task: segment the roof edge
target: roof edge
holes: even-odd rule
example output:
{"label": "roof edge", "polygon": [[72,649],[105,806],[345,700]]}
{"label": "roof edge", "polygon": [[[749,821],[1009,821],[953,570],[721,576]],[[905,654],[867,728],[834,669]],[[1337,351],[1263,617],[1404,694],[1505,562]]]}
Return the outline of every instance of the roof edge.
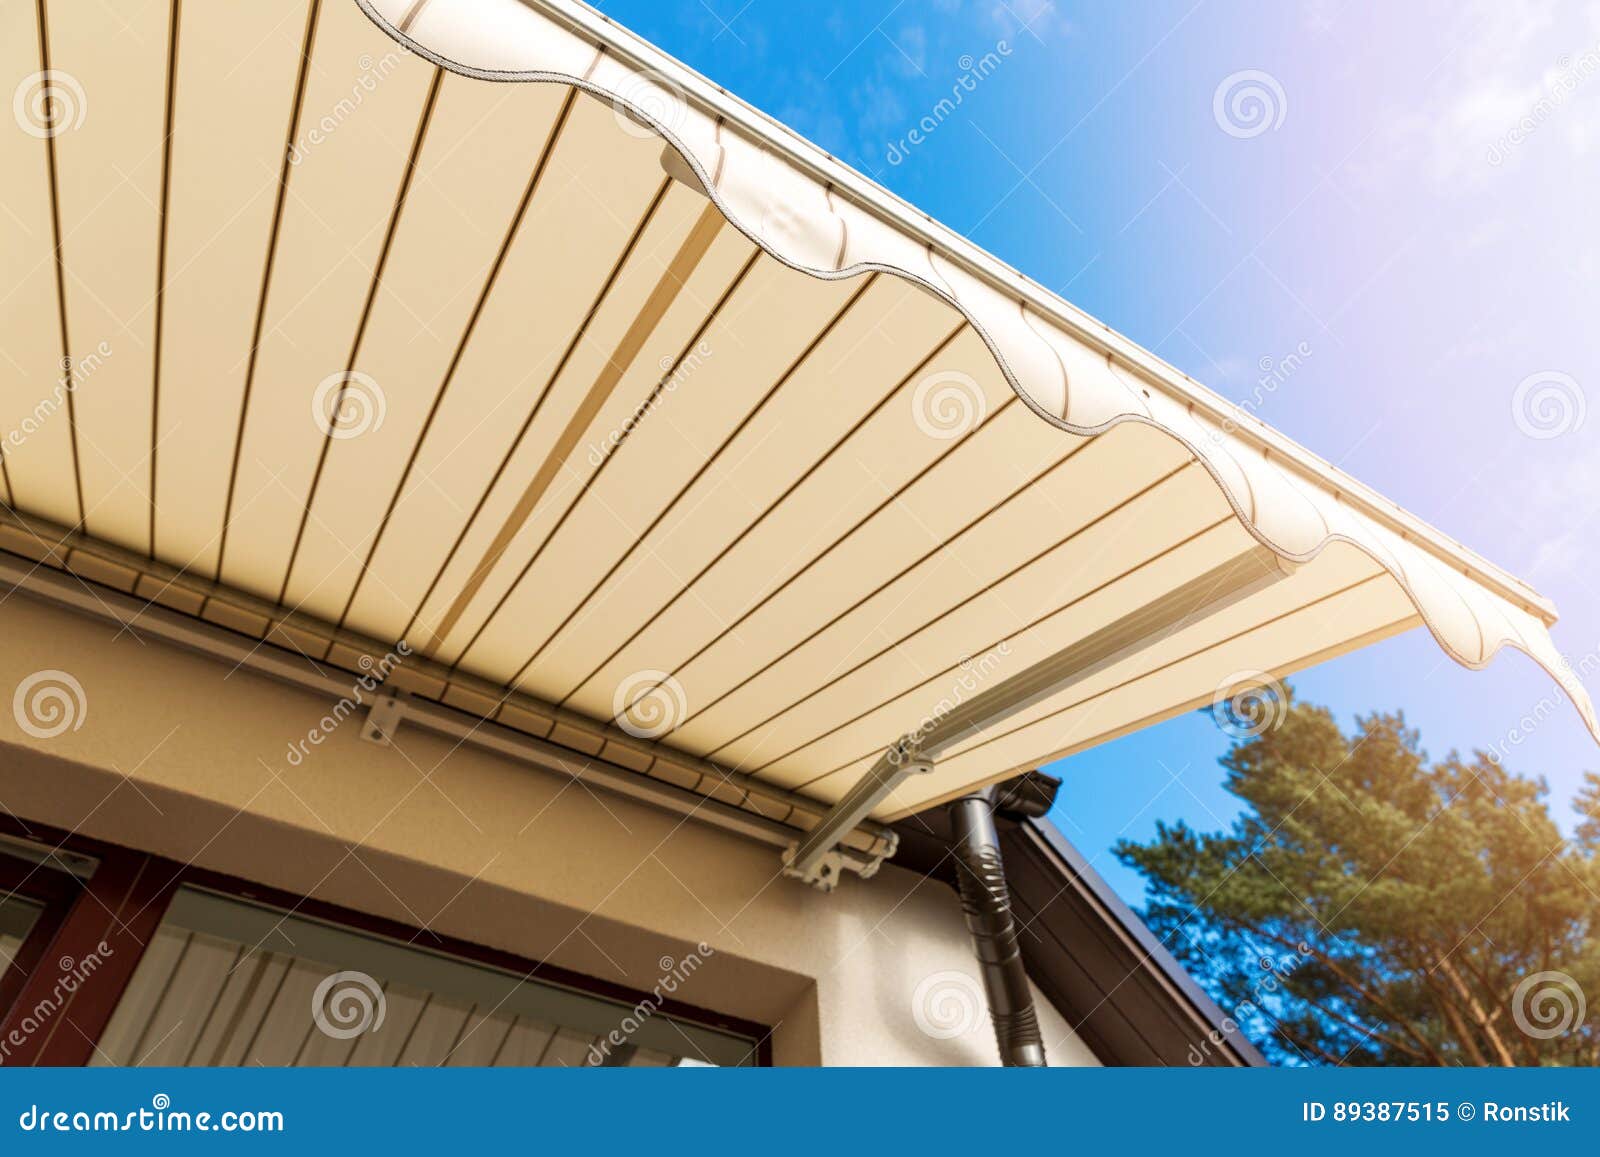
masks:
{"label": "roof edge", "polygon": [[1231,1019],[1199,985],[1183,966],[1049,819],[1027,819],[1018,825],[1020,833],[1043,852],[1060,863],[1063,880],[1073,877],[1102,909],[1108,924],[1114,924],[1132,940],[1144,955],[1143,962],[1153,966],[1175,989],[1174,995],[1182,998],[1200,1020],[1224,1035],[1227,1045],[1245,1066],[1267,1066],[1269,1062],[1238,1028],[1227,1029]]}

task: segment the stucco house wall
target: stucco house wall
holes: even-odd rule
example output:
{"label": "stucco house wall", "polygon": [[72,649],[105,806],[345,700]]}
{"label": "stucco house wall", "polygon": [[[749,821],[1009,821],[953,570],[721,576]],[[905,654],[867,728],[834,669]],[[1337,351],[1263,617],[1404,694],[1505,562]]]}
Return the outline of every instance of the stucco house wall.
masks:
{"label": "stucco house wall", "polygon": [[[391,747],[363,741],[359,712],[323,727],[331,704],[318,696],[15,594],[0,602],[0,688],[7,696],[36,671],[66,671],[82,688],[81,716],[57,736],[30,735],[12,711],[0,712],[0,806],[14,815],[648,990],[661,973],[660,961],[706,944],[708,959],[678,996],[691,1003],[775,1026],[774,1057],[779,1064],[996,1064],[997,1055],[960,910],[948,888],[889,865],[867,882],[851,877],[826,896],[782,877],[772,848],[402,725]],[[1040,1000],[1045,1037],[1054,1064],[1097,1063],[1056,1010]]]}

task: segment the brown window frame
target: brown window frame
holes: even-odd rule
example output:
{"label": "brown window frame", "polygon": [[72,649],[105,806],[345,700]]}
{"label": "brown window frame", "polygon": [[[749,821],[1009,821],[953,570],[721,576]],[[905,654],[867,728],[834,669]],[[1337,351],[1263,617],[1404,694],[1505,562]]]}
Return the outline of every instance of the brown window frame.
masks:
{"label": "brown window frame", "polygon": [[[18,965],[0,980],[0,1066],[86,1066],[178,888],[189,887],[297,913],[357,932],[376,936],[571,989],[632,1007],[648,996],[645,992],[569,969],[246,880],[70,833],[0,813],[0,833],[99,861],[86,880],[46,869],[14,874],[33,888],[57,888],[18,953]],[[759,1068],[772,1066],[772,1027],[665,997],[656,1005],[662,1015],[752,1039]],[[35,1012],[59,998],[59,961],[81,961],[93,953],[101,963],[41,1024]],[[47,875],[65,877],[72,885],[35,883]],[[7,877],[0,873],[0,891],[7,890]],[[25,951],[30,962],[26,971],[21,967]],[[42,899],[19,888],[18,895]],[[58,968],[39,967],[54,959]]]}
{"label": "brown window frame", "polygon": [[30,865],[26,860],[5,854],[5,849],[0,846],[0,896],[14,896],[40,905],[40,912],[16,951],[9,967],[0,962],[0,1021],[8,1014],[16,998],[41,961],[83,888],[83,881],[70,873],[48,865]]}

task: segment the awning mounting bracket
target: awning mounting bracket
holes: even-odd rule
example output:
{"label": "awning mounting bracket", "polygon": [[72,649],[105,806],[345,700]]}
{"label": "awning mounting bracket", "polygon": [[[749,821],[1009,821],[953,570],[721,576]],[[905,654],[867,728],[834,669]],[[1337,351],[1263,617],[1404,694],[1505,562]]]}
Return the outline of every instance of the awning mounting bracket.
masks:
{"label": "awning mounting bracket", "polygon": [[365,740],[384,746],[390,746],[405,714],[405,692],[391,690],[380,690],[368,711],[362,725],[361,737]]}
{"label": "awning mounting bracket", "polygon": [[[822,891],[833,891],[847,862],[836,845],[909,776],[932,772],[933,762],[921,757],[918,737],[909,734],[900,738],[822,818],[806,837],[790,847],[783,855],[784,875],[801,880]],[[880,857],[867,867],[855,869],[864,878],[872,876],[883,861]]]}
{"label": "awning mounting bracket", "polygon": [[910,776],[931,773],[938,757],[996,723],[1021,712],[1163,640],[1204,618],[1248,597],[1292,574],[1295,566],[1259,544],[1232,557],[997,684],[955,704],[895,741],[797,844],[784,853],[783,874],[830,892],[839,879],[838,843],[875,810]]}

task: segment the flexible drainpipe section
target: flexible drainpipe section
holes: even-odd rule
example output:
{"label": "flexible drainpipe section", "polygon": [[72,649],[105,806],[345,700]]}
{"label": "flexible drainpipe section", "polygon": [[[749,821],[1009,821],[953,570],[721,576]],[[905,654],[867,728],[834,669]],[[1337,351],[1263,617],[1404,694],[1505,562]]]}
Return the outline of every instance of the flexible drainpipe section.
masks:
{"label": "flexible drainpipe section", "polygon": [[1044,1067],[1047,1061],[1031,990],[1018,943],[994,815],[997,800],[992,787],[950,803],[953,839],[961,903],[978,957],[1001,1058],[1005,1067]]}

